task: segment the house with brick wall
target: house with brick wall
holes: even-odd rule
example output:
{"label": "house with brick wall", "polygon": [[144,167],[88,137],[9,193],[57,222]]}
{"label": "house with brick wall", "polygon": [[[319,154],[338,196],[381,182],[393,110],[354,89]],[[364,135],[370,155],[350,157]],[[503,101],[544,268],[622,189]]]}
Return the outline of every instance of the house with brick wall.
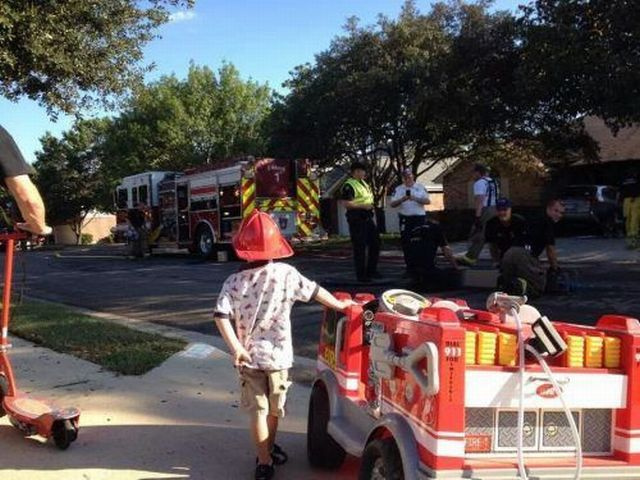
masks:
{"label": "house with brick wall", "polygon": [[[514,206],[526,208],[540,206],[546,196],[559,192],[564,186],[572,184],[601,184],[618,186],[630,171],[640,172],[640,124],[620,129],[615,135],[607,126],[602,119],[590,116],[583,119],[585,130],[599,145],[598,162],[578,161],[565,166],[556,166],[553,170],[541,162],[536,165],[529,165],[526,171],[521,171],[510,165],[500,165],[495,167],[491,174],[499,181],[501,194],[511,199]],[[443,185],[444,206],[446,210],[461,210],[473,208],[473,161],[458,161],[445,170],[435,181]]]}
{"label": "house with brick wall", "polygon": [[[524,172],[507,165],[501,166],[492,170],[491,175],[498,182],[501,196],[509,197],[513,204],[520,207],[536,207],[541,205],[549,173],[541,164]],[[473,168],[476,162],[460,160],[445,171],[435,181],[441,181],[443,188],[443,201],[445,210],[461,210],[472,209],[474,205],[473,190],[474,179],[473,174]]]}

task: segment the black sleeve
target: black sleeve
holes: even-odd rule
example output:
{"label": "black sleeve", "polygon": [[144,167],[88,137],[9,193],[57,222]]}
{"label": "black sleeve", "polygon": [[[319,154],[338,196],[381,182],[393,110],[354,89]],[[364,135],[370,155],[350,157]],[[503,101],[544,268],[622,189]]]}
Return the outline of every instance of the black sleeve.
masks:
{"label": "black sleeve", "polygon": [[495,220],[497,220],[497,217],[488,221],[485,228],[485,241],[488,243],[494,243],[497,239],[497,233],[496,228],[498,224]]}
{"label": "black sleeve", "polygon": [[350,201],[354,199],[355,197],[355,192],[352,186],[348,184],[345,184],[342,188],[341,195],[341,199],[343,200]]}
{"label": "black sleeve", "polygon": [[437,246],[441,248],[446,247],[448,244],[442,228],[439,226],[436,232],[435,238],[436,240]]}
{"label": "black sleeve", "polygon": [[524,246],[527,244],[529,236],[528,231],[528,226],[526,220],[522,217],[518,216],[517,219],[514,231],[513,246]]}
{"label": "black sleeve", "polygon": [[555,244],[555,230],[554,226],[552,222],[548,220],[546,223],[545,228],[545,234],[544,238],[545,242],[545,246],[554,246]]}
{"label": "black sleeve", "polygon": [[26,162],[14,140],[8,132],[4,128],[0,126],[0,167],[3,178],[33,173],[32,167]]}

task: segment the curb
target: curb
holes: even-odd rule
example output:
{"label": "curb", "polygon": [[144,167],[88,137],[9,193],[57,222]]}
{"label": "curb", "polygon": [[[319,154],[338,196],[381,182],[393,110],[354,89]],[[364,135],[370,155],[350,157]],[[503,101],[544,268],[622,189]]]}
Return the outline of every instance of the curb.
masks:
{"label": "curb", "polygon": [[[147,333],[152,333],[169,338],[182,340],[190,344],[197,343],[201,343],[209,345],[219,350],[226,355],[230,357],[227,346],[221,337],[183,329],[166,325],[157,324],[122,315],[98,311],[72,305],[62,302],[40,297],[25,294],[24,298],[30,300],[64,307],[74,312],[120,325],[136,330]],[[294,356],[294,366],[301,367],[306,370],[312,369],[315,374],[316,360],[300,356]]]}

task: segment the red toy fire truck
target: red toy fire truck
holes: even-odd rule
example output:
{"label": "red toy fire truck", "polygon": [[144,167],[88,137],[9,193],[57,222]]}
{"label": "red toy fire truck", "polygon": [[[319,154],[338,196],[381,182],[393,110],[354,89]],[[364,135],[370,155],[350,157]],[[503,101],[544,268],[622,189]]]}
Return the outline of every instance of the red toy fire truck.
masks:
{"label": "red toy fire truck", "polygon": [[[640,322],[632,317],[603,315],[594,327],[549,321],[520,298],[498,293],[491,296],[486,310],[470,309],[464,301],[427,299],[409,291],[391,290],[377,298],[370,294],[357,294],[353,299],[357,304],[343,314],[325,310],[318,353],[318,373],[312,388],[308,421],[308,458],[313,467],[338,468],[348,453],[362,458],[360,479],[542,479],[640,479]],[[339,298],[350,298],[350,294],[338,293]]]}
{"label": "red toy fire truck", "polygon": [[228,244],[239,223],[256,208],[269,213],[279,225],[283,234],[288,237],[310,237],[319,223],[319,183],[315,169],[308,160],[297,160],[247,157],[233,162],[223,168],[200,167],[181,172],[147,172],[125,177],[116,189],[115,200],[118,211],[116,232],[127,232],[127,211],[142,203],[150,210],[149,241],[152,245],[170,245],[190,249],[205,257],[211,256],[220,244]]}

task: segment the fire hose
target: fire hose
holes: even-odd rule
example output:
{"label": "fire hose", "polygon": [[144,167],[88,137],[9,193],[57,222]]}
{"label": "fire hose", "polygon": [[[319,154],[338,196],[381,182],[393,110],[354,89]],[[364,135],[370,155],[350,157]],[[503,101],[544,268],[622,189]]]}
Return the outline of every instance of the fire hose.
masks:
{"label": "fire hose", "polygon": [[573,416],[564,398],[563,393],[557,381],[543,356],[533,347],[525,343],[518,305],[516,304],[510,306],[510,311],[515,319],[518,333],[519,357],[519,401],[517,425],[518,433],[518,469],[519,475],[522,480],[528,480],[524,458],[524,418],[525,408],[524,404],[525,398],[524,394],[525,380],[525,351],[533,355],[548,377],[561,403],[571,429],[575,444],[576,468],[574,476],[574,480],[580,480],[583,462],[581,440],[579,432]]}

